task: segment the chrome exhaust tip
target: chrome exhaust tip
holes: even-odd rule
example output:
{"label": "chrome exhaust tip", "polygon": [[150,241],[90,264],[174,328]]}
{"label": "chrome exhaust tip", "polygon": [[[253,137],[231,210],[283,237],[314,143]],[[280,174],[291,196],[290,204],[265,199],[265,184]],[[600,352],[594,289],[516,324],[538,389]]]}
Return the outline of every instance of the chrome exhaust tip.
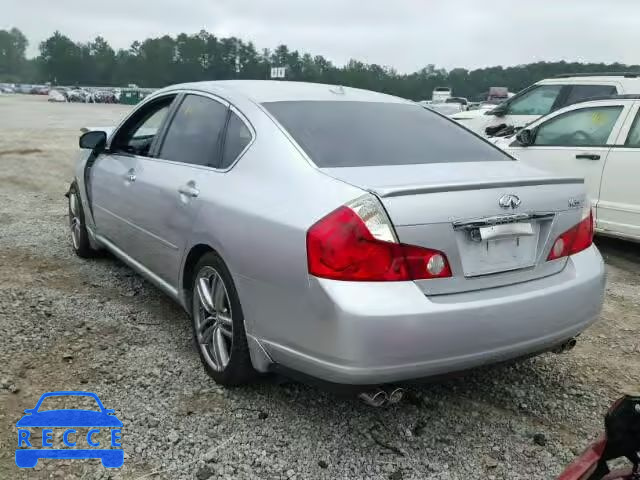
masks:
{"label": "chrome exhaust tip", "polygon": [[401,402],[405,394],[405,389],[400,387],[399,387],[392,390],[388,394],[388,404],[392,405],[397,404]]}
{"label": "chrome exhaust tip", "polygon": [[554,349],[553,352],[554,353],[558,354],[565,353],[571,350],[575,347],[577,343],[577,339],[574,337],[561,344],[561,345]]}
{"label": "chrome exhaust tip", "polygon": [[381,407],[387,403],[388,399],[388,395],[384,390],[380,389],[376,389],[369,392],[364,392],[359,394],[357,397],[367,405],[372,407],[377,408]]}

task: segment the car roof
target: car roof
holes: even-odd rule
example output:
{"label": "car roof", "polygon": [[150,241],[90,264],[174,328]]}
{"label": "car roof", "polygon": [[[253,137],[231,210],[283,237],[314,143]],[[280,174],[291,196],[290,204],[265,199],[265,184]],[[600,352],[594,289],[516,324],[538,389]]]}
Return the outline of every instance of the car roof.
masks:
{"label": "car roof", "polygon": [[625,86],[631,86],[631,88],[639,88],[640,78],[636,75],[600,74],[602,75],[595,74],[591,75],[581,74],[572,76],[564,75],[543,79],[535,84],[566,85],[597,84],[616,84]]}
{"label": "car roof", "polygon": [[600,101],[605,102],[609,102],[613,101],[618,103],[631,102],[635,101],[640,100],[640,94],[625,94],[621,95],[600,96],[581,99],[567,105],[564,107],[589,102],[596,102]]}
{"label": "car roof", "polygon": [[242,96],[248,98],[257,103],[284,101],[348,101],[398,103],[414,103],[406,99],[372,91],[337,85],[287,81],[259,80],[224,80],[187,83],[170,86],[157,93],[176,90],[195,90],[223,96]]}

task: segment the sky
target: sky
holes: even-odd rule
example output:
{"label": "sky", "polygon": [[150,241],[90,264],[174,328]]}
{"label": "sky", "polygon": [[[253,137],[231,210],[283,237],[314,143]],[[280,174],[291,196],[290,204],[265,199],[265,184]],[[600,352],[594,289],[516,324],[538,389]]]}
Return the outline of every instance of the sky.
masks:
{"label": "sky", "polygon": [[284,43],[291,49],[324,56],[340,66],[351,58],[394,68],[401,72],[413,72],[429,64],[450,69],[455,67],[474,68],[497,65],[513,65],[546,60],[640,63],[640,27],[640,0],[536,0],[531,2],[496,0],[213,0],[110,0],[106,2],[88,2],[84,0],[2,0],[0,7],[0,29],[14,27],[21,29],[30,41],[28,56],[37,56],[39,43],[57,30],[77,41],[86,42],[98,35],[105,37],[114,48],[128,48],[133,41],[166,34],[195,33],[204,29],[218,36],[236,36],[246,41],[253,41],[257,48],[273,48]]}

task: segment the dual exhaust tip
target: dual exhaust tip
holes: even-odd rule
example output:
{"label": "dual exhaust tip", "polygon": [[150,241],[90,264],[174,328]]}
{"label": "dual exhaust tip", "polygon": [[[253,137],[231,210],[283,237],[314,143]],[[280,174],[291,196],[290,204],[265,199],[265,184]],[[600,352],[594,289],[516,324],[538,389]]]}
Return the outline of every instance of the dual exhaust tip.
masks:
{"label": "dual exhaust tip", "polygon": [[[382,388],[375,388],[369,391],[360,393],[358,397],[362,402],[371,407],[378,408],[388,405],[393,405],[401,402],[406,392],[404,388],[398,387],[384,389]],[[552,350],[553,353],[559,354],[568,352],[576,346],[577,342],[577,338],[573,337],[564,342]]]}
{"label": "dual exhaust tip", "polygon": [[360,393],[357,397],[367,405],[376,408],[386,405],[393,405],[401,402],[405,394],[405,389],[398,387],[387,389],[377,388],[367,392]]}

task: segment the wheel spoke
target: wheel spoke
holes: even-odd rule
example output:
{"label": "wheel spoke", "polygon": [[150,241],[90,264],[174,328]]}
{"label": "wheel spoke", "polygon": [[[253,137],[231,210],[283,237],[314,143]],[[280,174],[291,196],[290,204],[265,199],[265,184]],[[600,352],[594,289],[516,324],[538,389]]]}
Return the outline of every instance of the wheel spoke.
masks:
{"label": "wheel spoke", "polygon": [[215,315],[215,309],[211,292],[209,278],[207,277],[203,277],[198,280],[197,289],[201,304],[207,312],[211,315]]}
{"label": "wheel spoke", "polygon": [[214,349],[218,353],[216,355],[220,362],[220,368],[225,368],[229,360],[228,347],[220,326],[215,329],[214,340]]}
{"label": "wheel spoke", "polygon": [[221,331],[224,336],[231,340],[232,340],[233,334],[232,329],[229,327],[222,325],[224,324],[219,324],[220,331]]}
{"label": "wheel spoke", "polygon": [[70,199],[70,210],[74,217],[78,217],[78,202],[77,197],[75,194],[71,194]]}
{"label": "wheel spoke", "polygon": [[211,359],[216,368],[221,369],[225,367],[222,364],[216,338],[218,331],[218,325],[214,323],[214,326],[210,329],[211,335],[209,338],[210,342],[207,343],[208,350],[210,351]]}
{"label": "wheel spoke", "polygon": [[216,323],[216,319],[215,316],[209,316],[204,319],[198,328],[198,337],[200,344],[205,345],[211,342],[214,327]]}
{"label": "wheel spoke", "polygon": [[216,312],[223,312],[225,308],[226,292],[224,284],[218,274],[216,274],[215,279],[213,283],[212,289],[213,295],[213,302]]}
{"label": "wheel spoke", "polygon": [[224,311],[226,312],[219,312],[216,316],[217,319],[220,324],[227,328],[232,328],[232,319],[229,315],[228,312]]}

